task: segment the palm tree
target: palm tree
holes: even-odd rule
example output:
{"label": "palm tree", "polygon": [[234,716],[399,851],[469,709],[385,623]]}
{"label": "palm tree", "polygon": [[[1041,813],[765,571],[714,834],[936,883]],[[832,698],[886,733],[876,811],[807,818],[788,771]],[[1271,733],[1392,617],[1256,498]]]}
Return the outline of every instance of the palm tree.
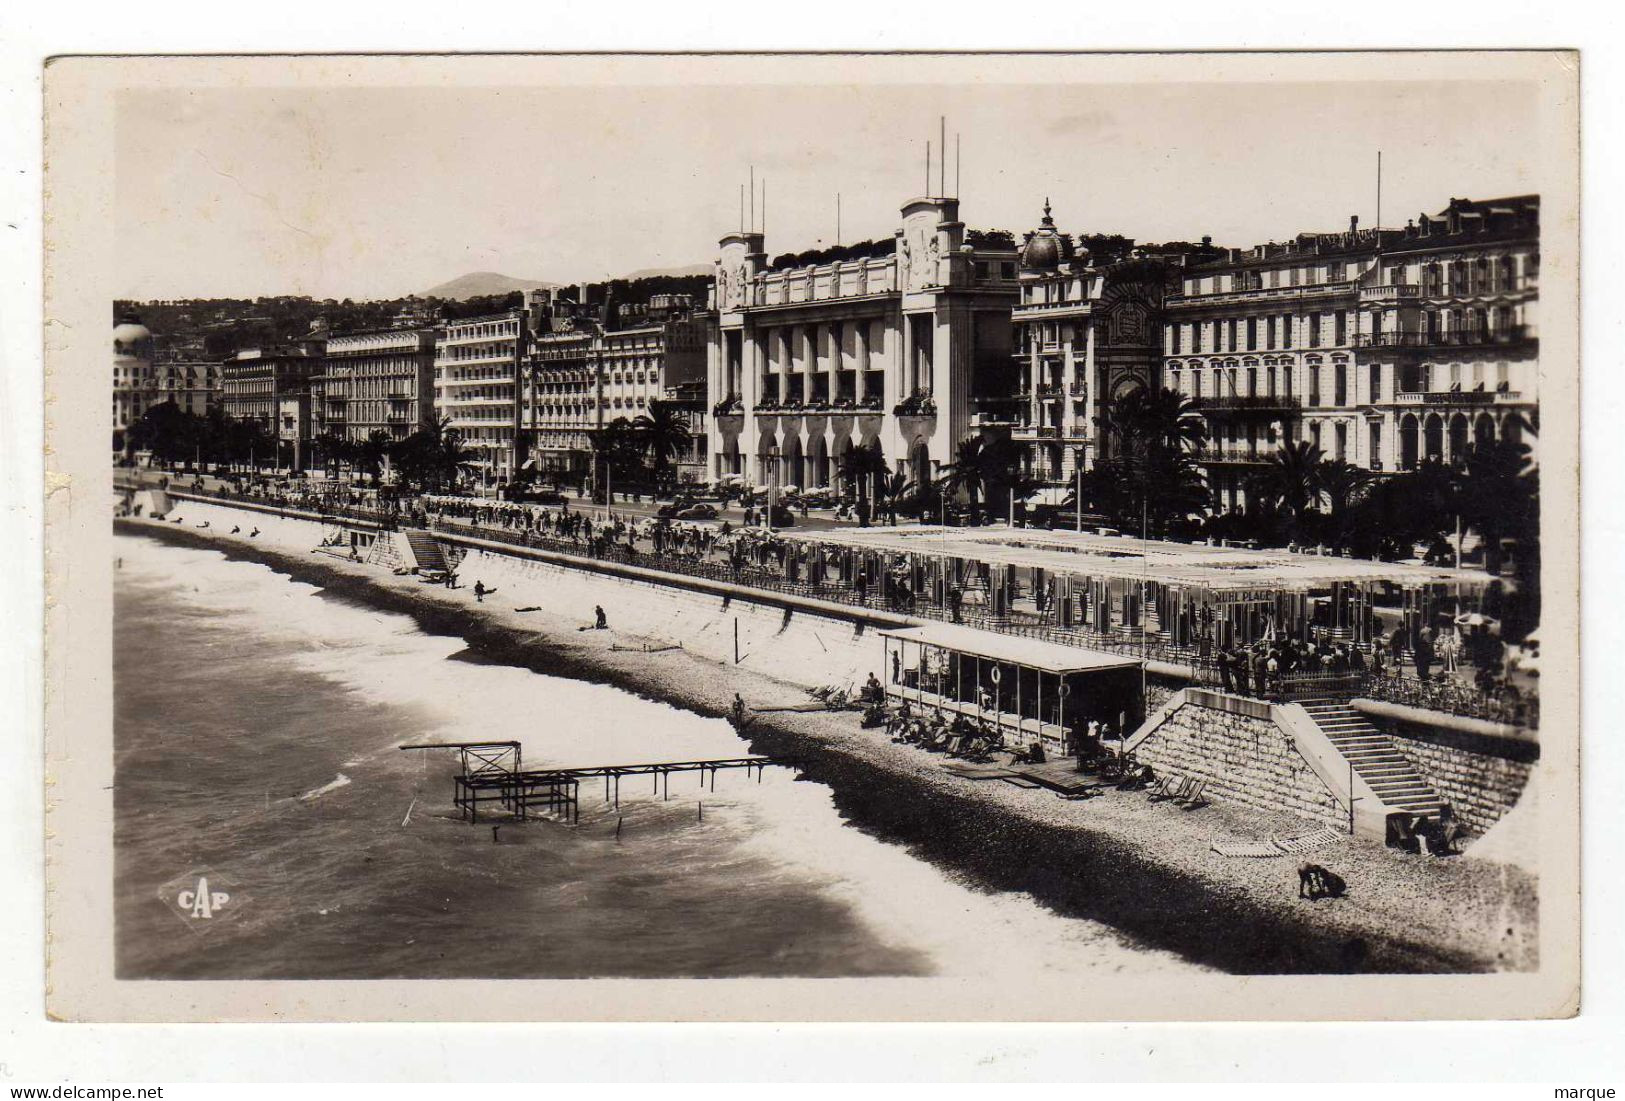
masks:
{"label": "palm tree", "polygon": [[973,526],[979,522],[979,505],[987,486],[990,460],[989,448],[981,436],[973,436],[960,441],[956,447],[954,461],[940,473],[937,485],[945,493],[965,493],[969,500],[970,510],[969,522]]}
{"label": "palm tree", "polygon": [[687,454],[690,444],[689,415],[677,403],[659,400],[650,402],[648,413],[638,417],[630,424],[652,461],[657,482],[665,482],[674,457]]}
{"label": "palm tree", "polygon": [[353,460],[354,448],[350,440],[340,431],[329,429],[314,441],[316,452],[320,457],[322,463],[331,465],[336,469],[339,464]]}
{"label": "palm tree", "polygon": [[887,467],[879,443],[875,441],[868,445],[854,445],[843,452],[838,463],[838,470],[844,483],[855,488],[860,501],[869,501],[870,492],[876,478],[887,473]]}
{"label": "palm tree", "polygon": [[1139,388],[1112,400],[1100,424],[1116,445],[1114,453],[1136,455],[1198,451],[1207,439],[1207,428],[1197,402],[1175,390]]}
{"label": "palm tree", "polygon": [[1287,513],[1295,526],[1301,525],[1304,513],[1318,504],[1321,490],[1320,471],[1324,457],[1319,447],[1307,440],[1290,441],[1269,457],[1267,465],[1253,483],[1267,505]]}
{"label": "palm tree", "polygon": [[905,472],[891,472],[882,475],[876,479],[876,510],[885,509],[891,526],[897,526],[898,504],[917,491],[917,485]]}
{"label": "palm tree", "polygon": [[1192,514],[1207,510],[1211,497],[1196,459],[1208,435],[1194,400],[1168,389],[1136,389],[1114,400],[1097,423],[1109,443],[1105,460],[1097,464],[1097,471],[1084,495],[1120,527],[1146,527],[1163,533],[1187,520]]}
{"label": "palm tree", "polygon": [[365,439],[349,448],[349,456],[371,480],[373,484],[377,483],[385,461],[395,444],[394,438],[384,429],[374,429]]}
{"label": "palm tree", "polygon": [[428,422],[406,439],[395,442],[389,449],[404,482],[431,491],[454,486],[460,478],[473,471],[475,452],[463,446],[461,432],[451,426],[449,416]]}
{"label": "palm tree", "polygon": [[1455,476],[1456,506],[1463,526],[1477,532],[1484,546],[1486,570],[1495,574],[1500,572],[1501,542],[1503,538],[1517,539],[1521,548],[1534,541],[1532,537],[1538,530],[1538,475],[1532,464],[1530,449],[1522,443],[1503,439],[1471,444]]}

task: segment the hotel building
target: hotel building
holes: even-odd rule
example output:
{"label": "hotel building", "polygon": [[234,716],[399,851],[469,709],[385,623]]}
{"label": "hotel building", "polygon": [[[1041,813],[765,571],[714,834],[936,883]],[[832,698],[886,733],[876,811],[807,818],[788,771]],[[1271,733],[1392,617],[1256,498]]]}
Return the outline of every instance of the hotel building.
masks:
{"label": "hotel building", "polygon": [[204,361],[157,363],[153,368],[153,387],[151,393],[151,404],[173,402],[181,412],[199,416],[205,416],[210,409],[219,407],[222,399],[222,364]]}
{"label": "hotel building", "polygon": [[324,430],[345,435],[350,441],[362,441],[379,431],[401,440],[432,419],[435,413],[435,345],[433,329],[394,329],[330,336],[326,348],[326,368],[321,389],[321,413]]}
{"label": "hotel building", "polygon": [[732,233],[721,239],[710,303],[717,315],[707,350],[708,391],[714,398],[708,441],[712,476],[738,475],[751,484],[767,484],[776,474],[781,485],[840,487],[839,460],[848,448],[878,443],[888,466],[924,481],[952,462],[956,444],[972,432],[980,399],[1006,397],[1011,387],[1010,313],[1017,300],[1016,251],[967,245],[956,198],[922,197],[905,203],[891,249],[883,255],[790,268],[770,268],[761,232]]}
{"label": "hotel building", "polygon": [[1474,441],[1519,435],[1537,423],[1538,196],[1477,202],[1455,199],[1438,216],[1423,216],[1402,229],[1361,230],[1354,219],[1345,233],[1300,235],[1289,242],[1261,245],[1183,269],[1179,291],[1167,297],[1163,322],[1163,384],[1195,400],[1209,426],[1206,471],[1219,508],[1245,509],[1250,477],[1288,440],[1310,440],[1329,458],[1379,472],[1414,469],[1423,458],[1452,462]]}
{"label": "hotel building", "polygon": [[[1018,366],[1017,394],[1008,412],[1012,439],[1023,444],[1023,472],[1041,481],[1060,482],[1093,465],[1107,444],[1100,426],[1112,400],[1153,385],[1160,371],[1159,323],[1170,265],[1153,257],[1098,265],[1086,254],[1077,254],[1070,238],[1056,229],[1047,199],[1040,227],[1026,237],[1020,253],[1020,298],[1012,313],[1015,358]],[[997,414],[988,413],[982,423],[993,423]]]}
{"label": "hotel building", "polygon": [[471,463],[483,485],[494,485],[511,480],[522,465],[524,441],[519,430],[519,369],[529,353],[529,310],[520,308],[502,313],[450,321],[437,329],[434,365],[434,408],[460,435],[464,447],[475,453]]}
{"label": "hotel building", "polygon": [[592,451],[590,433],[622,418],[632,421],[649,413],[652,401],[679,400],[691,413],[703,410],[703,400],[695,397],[705,383],[706,325],[703,316],[696,317],[687,295],[656,295],[647,307],[623,308],[616,314],[627,326],[608,330],[589,308],[555,296],[533,308],[541,330],[531,343],[524,371],[522,425],[530,450],[532,469],[575,480],[588,474]]}
{"label": "hotel building", "polygon": [[243,349],[222,364],[222,403],[225,414],[234,419],[258,422],[267,432],[276,433],[284,400],[302,395],[308,403],[313,381],[322,371],[325,340],[318,339],[300,341],[284,347]]}

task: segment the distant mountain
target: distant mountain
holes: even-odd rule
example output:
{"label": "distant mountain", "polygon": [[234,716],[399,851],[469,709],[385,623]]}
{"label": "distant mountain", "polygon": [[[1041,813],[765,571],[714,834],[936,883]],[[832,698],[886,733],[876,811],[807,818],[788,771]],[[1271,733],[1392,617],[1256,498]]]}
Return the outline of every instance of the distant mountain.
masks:
{"label": "distant mountain", "polygon": [[493,272],[477,272],[467,274],[432,288],[422,296],[456,300],[462,300],[475,297],[507,294],[517,290],[549,289],[558,287],[562,284],[536,279],[524,279]]}
{"label": "distant mountain", "polygon": [[700,263],[681,267],[641,269],[620,277],[629,281],[646,278],[659,277],[676,277],[710,275],[713,271],[713,265],[709,263]]}

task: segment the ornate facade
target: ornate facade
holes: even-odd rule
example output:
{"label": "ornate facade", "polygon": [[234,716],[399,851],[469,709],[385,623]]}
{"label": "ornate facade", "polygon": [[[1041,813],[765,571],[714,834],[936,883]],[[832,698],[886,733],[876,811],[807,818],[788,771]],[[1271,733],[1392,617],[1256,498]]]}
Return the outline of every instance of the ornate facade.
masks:
{"label": "ornate facade", "polygon": [[708,388],[714,402],[708,436],[712,477],[737,476],[748,483],[840,487],[839,459],[851,447],[878,444],[889,468],[926,480],[952,461],[956,443],[970,434],[981,395],[1008,395],[1011,370],[1009,316],[1017,296],[1015,251],[967,245],[956,198],[924,197],[904,203],[891,250],[884,254],[801,267],[769,268],[762,233],[742,232],[721,238],[711,302],[717,315],[707,352]]}
{"label": "ornate facade", "polygon": [[1086,253],[1077,255],[1069,238],[1056,230],[1047,199],[1040,228],[1028,235],[1021,251],[1020,300],[1013,312],[1015,355],[1019,370],[1018,390],[1009,412],[1012,438],[1023,445],[1024,472],[1040,480],[1061,482],[1102,456],[1108,441],[1101,424],[1111,400],[1155,383],[1160,363],[1158,336],[1168,265],[1159,259],[1137,259],[1096,266]]}
{"label": "ornate facade", "polygon": [[1262,245],[1184,269],[1179,293],[1168,296],[1163,327],[1163,384],[1194,399],[1208,423],[1207,476],[1222,509],[1246,508],[1250,475],[1287,441],[1310,440],[1330,458],[1378,472],[1413,469],[1425,457],[1451,463],[1474,441],[1520,435],[1537,424],[1539,203],[1534,195],[1478,202],[1454,199],[1438,216],[1423,216],[1402,229],[1360,230],[1354,220],[1345,234],[1303,234],[1288,243]]}

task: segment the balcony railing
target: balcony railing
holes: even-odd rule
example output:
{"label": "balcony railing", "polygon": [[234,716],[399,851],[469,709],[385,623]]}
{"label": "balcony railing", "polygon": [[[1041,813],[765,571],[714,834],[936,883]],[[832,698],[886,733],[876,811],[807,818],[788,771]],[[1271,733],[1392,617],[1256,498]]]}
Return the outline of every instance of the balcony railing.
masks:
{"label": "balcony railing", "polygon": [[1356,341],[1359,347],[1389,347],[1412,348],[1492,346],[1513,344],[1536,339],[1525,324],[1501,328],[1476,328],[1430,332],[1392,332],[1360,335]]}
{"label": "balcony railing", "polygon": [[1270,461],[1271,452],[1242,448],[1209,448],[1197,456],[1199,462],[1216,463],[1230,465],[1264,465]]}
{"label": "balcony railing", "polygon": [[1267,413],[1286,412],[1297,412],[1303,407],[1298,397],[1286,395],[1223,395],[1192,399],[1203,412],[1226,412],[1251,411]]}
{"label": "balcony railing", "polygon": [[1509,390],[1488,391],[1484,390],[1452,390],[1448,391],[1426,391],[1398,392],[1393,395],[1394,404],[1453,405],[1485,405],[1500,402],[1518,402],[1522,400],[1521,392]]}
{"label": "balcony railing", "polygon": [[1039,425],[1019,425],[1012,429],[1012,437],[1018,439],[1057,439],[1061,436],[1059,426]]}
{"label": "balcony railing", "polygon": [[1412,300],[1420,298],[1421,288],[1416,285],[1394,284],[1385,286],[1365,287],[1360,289],[1360,298],[1362,302]]}

